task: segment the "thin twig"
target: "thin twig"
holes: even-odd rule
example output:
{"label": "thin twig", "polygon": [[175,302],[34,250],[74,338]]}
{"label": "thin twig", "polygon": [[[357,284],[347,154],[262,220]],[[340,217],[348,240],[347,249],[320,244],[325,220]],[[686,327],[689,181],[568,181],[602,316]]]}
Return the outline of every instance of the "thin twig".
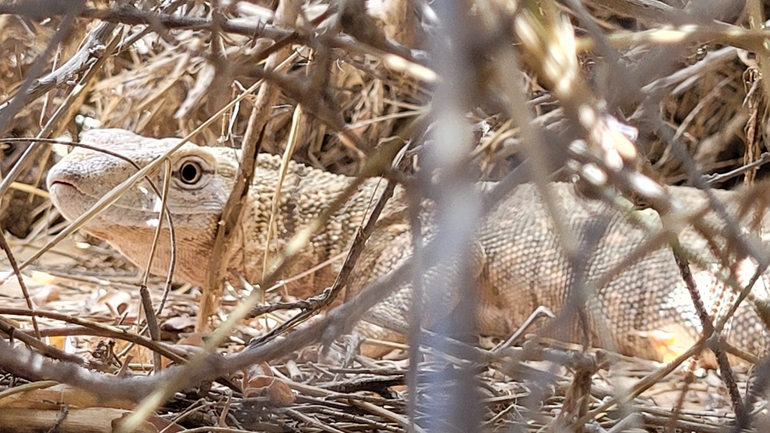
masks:
{"label": "thin twig", "polygon": [[37,320],[33,312],[36,310],[35,305],[31,298],[22,274],[14,255],[7,241],[5,236],[0,229],[0,247],[5,253],[13,270],[18,282],[27,306],[32,313],[31,318],[36,337],[39,341],[41,339],[40,330]]}

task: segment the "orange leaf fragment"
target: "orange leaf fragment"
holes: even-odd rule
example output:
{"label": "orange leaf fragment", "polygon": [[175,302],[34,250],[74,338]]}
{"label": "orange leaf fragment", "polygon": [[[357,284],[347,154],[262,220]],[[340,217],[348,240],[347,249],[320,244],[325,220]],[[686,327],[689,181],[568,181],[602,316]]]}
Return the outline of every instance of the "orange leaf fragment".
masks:
{"label": "orange leaf fragment", "polygon": [[295,400],[295,396],[287,384],[275,378],[267,363],[261,363],[250,367],[244,371],[244,375],[242,381],[242,391],[246,397],[267,396],[273,404],[283,406],[292,404]]}

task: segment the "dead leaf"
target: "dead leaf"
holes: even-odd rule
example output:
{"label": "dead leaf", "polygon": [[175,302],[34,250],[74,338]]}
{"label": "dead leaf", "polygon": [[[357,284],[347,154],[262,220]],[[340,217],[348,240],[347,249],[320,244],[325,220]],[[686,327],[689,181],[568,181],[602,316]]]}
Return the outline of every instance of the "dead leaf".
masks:
{"label": "dead leaf", "polygon": [[245,397],[267,396],[273,404],[283,406],[292,404],[295,400],[294,394],[287,384],[275,378],[267,363],[262,363],[252,366],[245,370],[242,382],[242,391]]}
{"label": "dead leaf", "polygon": [[60,300],[60,295],[61,291],[59,286],[49,284],[35,289],[33,295],[31,296],[33,301],[36,305],[44,305],[49,302],[53,301]]}

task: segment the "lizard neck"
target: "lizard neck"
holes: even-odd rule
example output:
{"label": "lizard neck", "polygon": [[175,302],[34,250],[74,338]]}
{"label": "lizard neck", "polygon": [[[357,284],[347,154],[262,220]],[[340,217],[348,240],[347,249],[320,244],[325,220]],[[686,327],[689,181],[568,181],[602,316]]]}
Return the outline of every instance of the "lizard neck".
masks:
{"label": "lizard neck", "polygon": [[[264,270],[264,256],[268,255],[268,270],[272,269],[282,257],[282,253],[289,240],[312,221],[320,216],[349,185],[354,178],[330,173],[301,164],[291,162],[283,179],[277,210],[273,216],[273,229],[268,249],[268,230],[273,203],[280,177],[280,156],[260,155],[255,178],[241,225],[243,231],[241,244],[232,246],[235,250],[231,264],[235,266],[232,270],[252,282],[259,282]],[[346,252],[358,228],[369,214],[374,204],[384,188],[384,183],[376,179],[368,179],[358,189],[351,199],[335,212],[327,224],[314,235],[306,247],[300,251],[296,264],[283,278],[293,277]],[[302,296],[310,295],[330,284],[339,269],[341,257],[334,263],[296,282],[289,292]],[[398,206],[394,200],[383,214],[393,213]]]}

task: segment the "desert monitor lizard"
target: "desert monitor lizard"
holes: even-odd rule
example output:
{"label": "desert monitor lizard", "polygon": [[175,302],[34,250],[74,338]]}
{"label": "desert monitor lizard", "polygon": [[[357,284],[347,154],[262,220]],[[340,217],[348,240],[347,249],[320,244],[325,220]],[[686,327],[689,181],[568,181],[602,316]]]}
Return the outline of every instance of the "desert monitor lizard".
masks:
{"label": "desert monitor lizard", "polygon": [[[477,325],[482,334],[506,338],[540,305],[558,311],[564,306],[574,275],[565,257],[551,220],[534,185],[526,184],[517,187],[479,224],[475,258],[478,290]],[[619,352],[662,360],[670,348],[651,343],[651,335],[673,336],[676,346],[688,347],[696,340],[701,329],[670,248],[662,246],[608,281],[589,302]],[[238,163],[237,150],[186,144],[170,157],[172,177],[167,201],[177,232],[176,280],[203,284],[219,217],[233,183]],[[77,148],[49,170],[48,185],[52,201],[66,219],[75,220],[114,187],[136,172],[135,168],[120,159],[90,150]],[[548,186],[575,234],[600,217],[609,223],[587,263],[587,281],[597,281],[650,237],[647,232],[604,203],[582,198],[569,183],[555,183]],[[142,180],[112,205],[84,226],[85,231],[108,242],[138,266],[145,266],[158,219],[159,199]],[[325,205],[348,184],[351,179],[292,162],[283,186],[280,209],[275,218],[276,236],[269,253],[272,257],[299,228],[318,215]],[[236,250],[228,271],[253,282],[260,281],[269,214],[280,167],[279,156],[260,154],[243,224],[232,245]],[[359,285],[392,269],[410,255],[411,243],[403,196],[399,189],[386,208],[367,247],[372,250],[359,261],[353,284]],[[382,183],[371,178],[311,241],[289,274],[298,274],[346,251]],[[165,153],[179,138],[156,139],[143,137],[124,130],[92,130],[81,135],[82,142],[118,153],[143,166]],[[767,334],[751,303],[743,302],[727,330],[729,343],[759,355],[767,346]],[[329,265],[290,285],[290,293],[301,297],[317,293],[332,282],[337,268]],[[688,227],[679,232],[680,243],[712,264],[716,262],[705,240]],[[717,267],[694,273],[709,309],[715,303],[713,292],[727,292],[714,277]],[[706,202],[701,192],[689,187],[670,187],[670,194],[694,209]],[[151,272],[162,275],[168,270],[169,238],[164,231]],[[658,214],[646,209],[636,214],[659,228]],[[753,289],[754,296],[767,299],[763,276]],[[738,195],[724,191],[713,191],[719,199],[729,202]],[[404,299],[391,302],[401,317],[406,317]],[[590,325],[594,344],[607,343],[596,335],[600,326]],[[743,283],[749,279],[736,267],[734,274]],[[150,175],[161,185],[162,170]]]}

